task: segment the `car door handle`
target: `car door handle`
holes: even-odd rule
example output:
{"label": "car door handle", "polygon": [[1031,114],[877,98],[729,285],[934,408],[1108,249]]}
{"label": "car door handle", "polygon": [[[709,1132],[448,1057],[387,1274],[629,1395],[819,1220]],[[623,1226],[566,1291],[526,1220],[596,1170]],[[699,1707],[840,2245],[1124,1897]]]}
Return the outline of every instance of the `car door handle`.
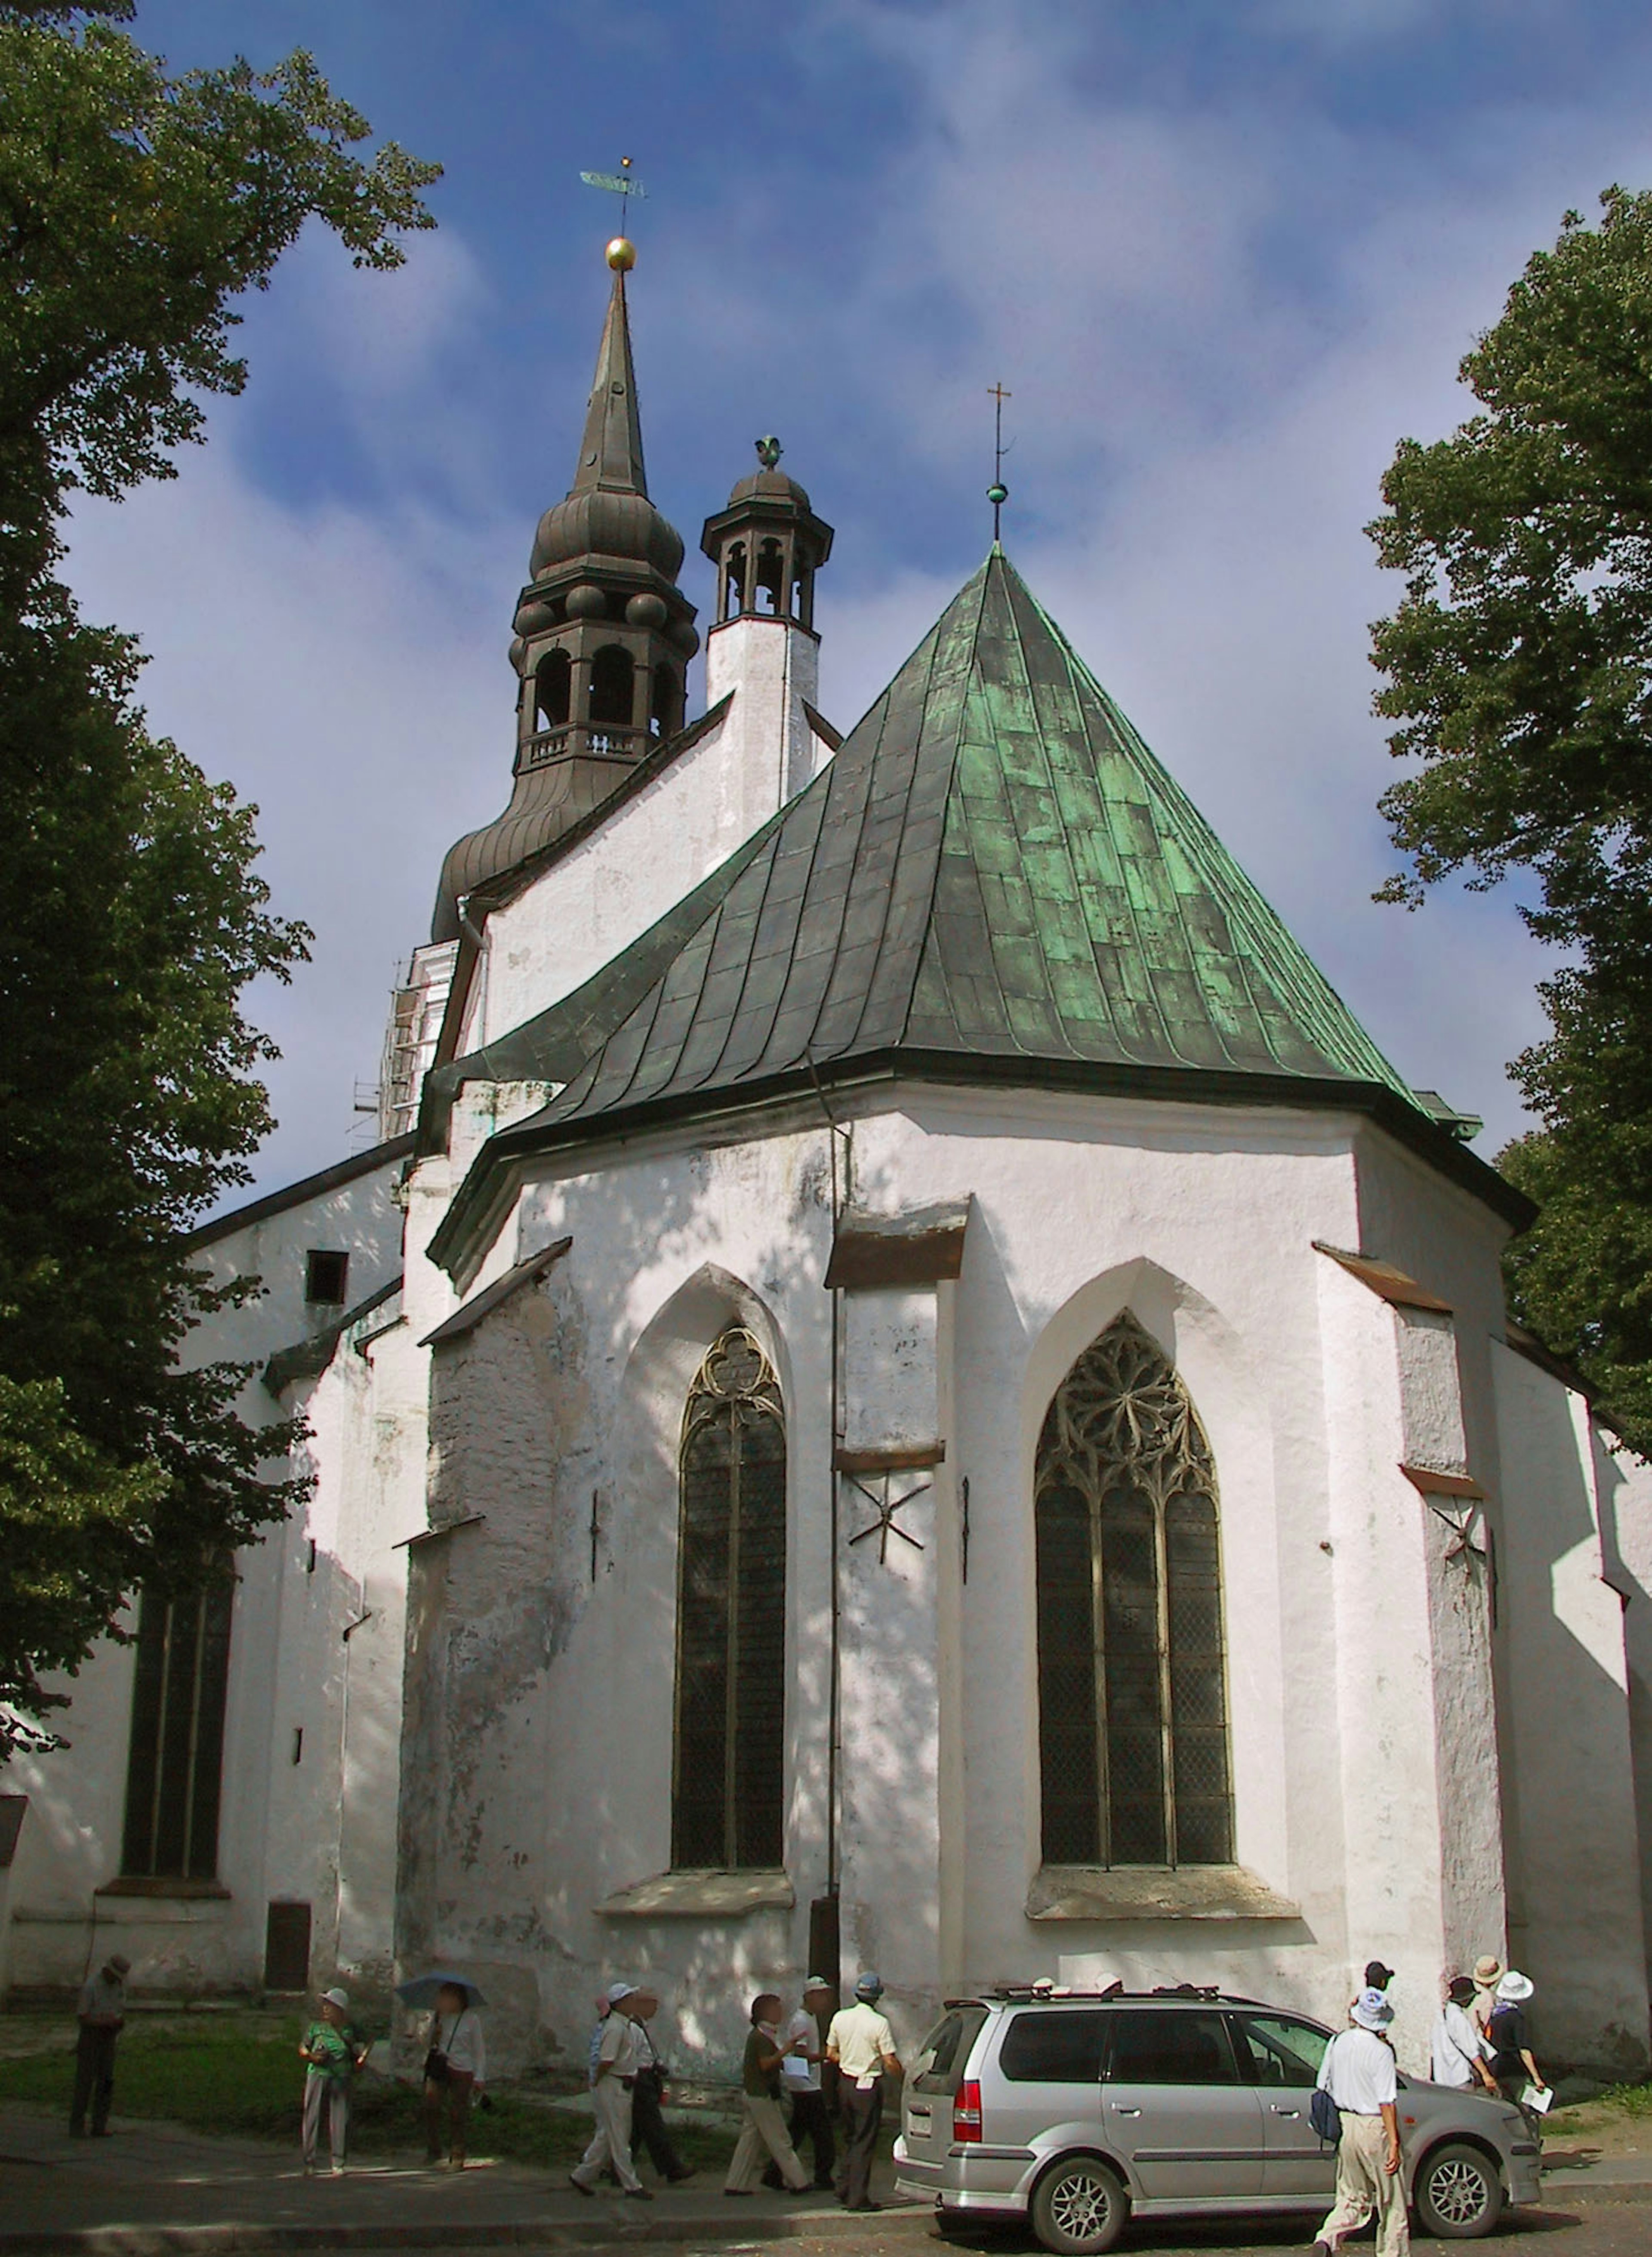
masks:
{"label": "car door handle", "polygon": [[1126,2106],[1114,2103],[1114,2112],[1126,2117],[1140,2117],[1142,2112],[1140,2106]]}
{"label": "car door handle", "polygon": [[1271,2112],[1277,2116],[1295,2119],[1300,2119],[1300,2111],[1295,2108],[1285,2108],[1274,2104],[1271,2104]]}

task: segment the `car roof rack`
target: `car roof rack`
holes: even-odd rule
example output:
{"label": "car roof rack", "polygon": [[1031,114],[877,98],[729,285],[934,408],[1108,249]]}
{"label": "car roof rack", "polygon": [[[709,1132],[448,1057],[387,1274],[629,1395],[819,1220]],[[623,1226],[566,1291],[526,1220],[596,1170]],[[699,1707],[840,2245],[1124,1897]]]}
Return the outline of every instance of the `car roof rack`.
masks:
{"label": "car roof rack", "polygon": [[1189,1982],[1155,1986],[1148,1991],[1127,1991],[1121,1977],[1105,1986],[1058,1985],[1049,1978],[997,1984],[966,1998],[949,1999],[944,2003],[947,2007],[998,2003],[1193,2000],[1251,2007],[1259,2006],[1261,2002],[1225,1993],[1219,1985],[1200,1985]]}

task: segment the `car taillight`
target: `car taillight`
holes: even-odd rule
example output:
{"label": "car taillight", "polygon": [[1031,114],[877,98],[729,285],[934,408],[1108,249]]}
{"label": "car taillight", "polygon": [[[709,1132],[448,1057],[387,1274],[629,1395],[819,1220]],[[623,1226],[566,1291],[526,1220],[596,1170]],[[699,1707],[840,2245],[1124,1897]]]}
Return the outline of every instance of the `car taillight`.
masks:
{"label": "car taillight", "polygon": [[973,2080],[962,2083],[956,2096],[953,2113],[952,2137],[955,2144],[980,2143],[982,2140],[982,2118],[980,2084]]}

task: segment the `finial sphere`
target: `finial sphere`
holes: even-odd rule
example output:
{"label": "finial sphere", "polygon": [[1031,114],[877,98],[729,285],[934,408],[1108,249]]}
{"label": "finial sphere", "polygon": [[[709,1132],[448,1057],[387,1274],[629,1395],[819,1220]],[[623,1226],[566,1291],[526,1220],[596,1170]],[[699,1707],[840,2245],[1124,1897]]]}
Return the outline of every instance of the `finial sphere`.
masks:
{"label": "finial sphere", "polygon": [[1001,506],[1008,499],[1008,489],[999,481],[987,489],[986,497],[995,507]]}
{"label": "finial sphere", "polygon": [[606,263],[611,269],[617,272],[627,272],[635,267],[637,255],[634,244],[624,236],[618,236],[608,243],[605,251]]}

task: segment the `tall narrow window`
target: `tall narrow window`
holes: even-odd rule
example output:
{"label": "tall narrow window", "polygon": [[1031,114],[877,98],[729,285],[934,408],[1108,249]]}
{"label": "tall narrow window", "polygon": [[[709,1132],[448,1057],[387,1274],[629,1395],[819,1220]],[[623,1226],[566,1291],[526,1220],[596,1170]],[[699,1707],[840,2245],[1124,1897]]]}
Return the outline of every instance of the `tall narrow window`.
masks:
{"label": "tall narrow window", "polygon": [[226,1570],[199,1592],[169,1600],[154,1593],[143,1594],[139,1612],[122,1870],[127,1876],[201,1879],[215,1878],[222,1763],[234,1577]]}
{"label": "tall narrow window", "polygon": [[1225,1864],[1233,1854],[1216,1481],[1211,1454],[1190,1399],[1163,1352],[1133,1318],[1124,1314],[1077,1361],[1049,1405],[1036,1452],[1035,1523],[1043,1859],[1049,1864],[1106,1865]]}
{"label": "tall narrow window", "polygon": [[678,1627],[672,1860],[676,1868],[773,1868],[781,1864],[784,1749],[786,1529],[786,1444],[783,1407],[777,1379],[753,1334],[738,1326],[727,1330],[708,1352],[688,1396],[681,1442]]}

